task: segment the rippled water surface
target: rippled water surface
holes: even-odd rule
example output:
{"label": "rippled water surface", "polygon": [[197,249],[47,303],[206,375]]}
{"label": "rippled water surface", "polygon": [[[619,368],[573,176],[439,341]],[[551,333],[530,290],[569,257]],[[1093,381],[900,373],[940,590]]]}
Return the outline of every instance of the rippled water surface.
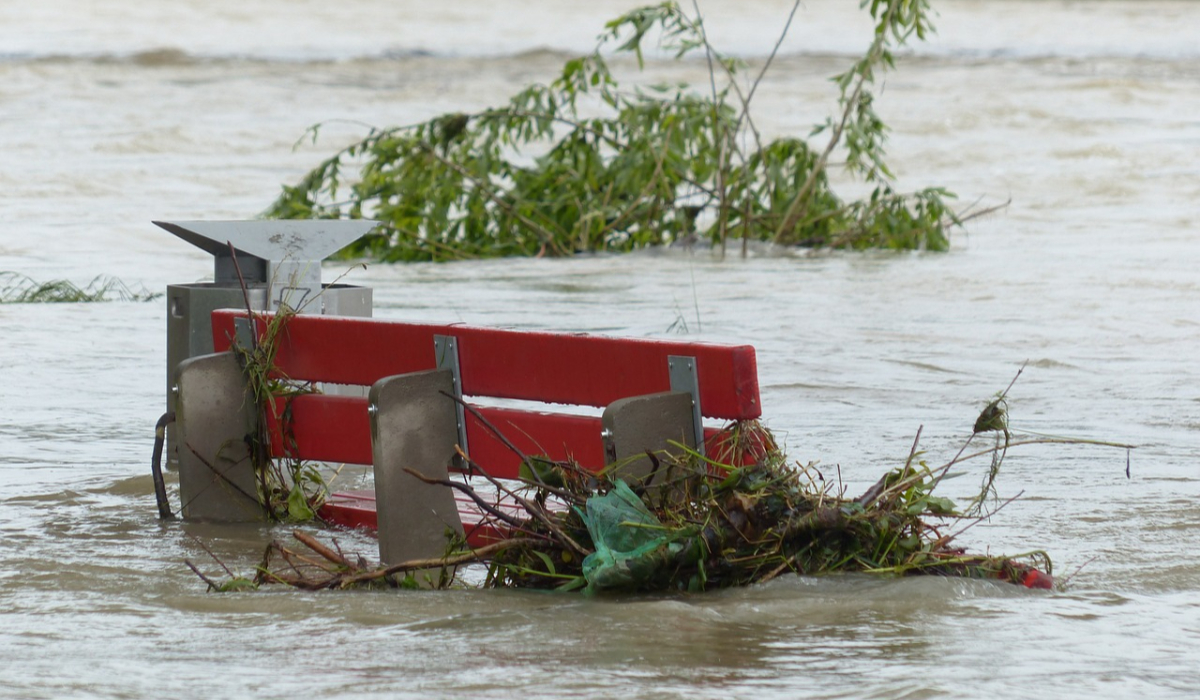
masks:
{"label": "rippled water surface", "polygon": [[[154,422],[163,409],[165,310],[161,302],[0,306],[0,684],[9,697],[313,696],[318,697],[975,697],[1034,693],[1050,697],[1192,697],[1200,676],[1200,479],[1200,271],[1200,72],[1193,28],[1200,25],[1200,2],[981,2],[939,1],[941,34],[889,77],[878,107],[893,128],[890,153],[904,189],[944,183],[964,204],[1012,202],[1004,212],[972,223],[948,254],[785,255],[755,247],[747,259],[683,250],[567,260],[516,260],[356,269],[348,281],[375,287],[376,316],[661,337],[686,326],[687,339],[749,342],[757,347],[766,418],[796,460],[815,461],[857,493],[905,456],[919,427],[931,463],[953,457],[982,404],[1030,362],[1008,399],[1015,428],[1135,444],[1126,479],[1126,453],[1111,448],[1042,446],[1011,453],[999,482],[1001,497],[1022,497],[961,538],[976,552],[1050,551],[1060,578],[1081,568],[1063,591],[1046,593],[971,581],[783,578],[763,587],[701,596],[590,600],[513,592],[208,594],[182,560],[219,572],[202,547],[242,572],[255,565],[264,542],[285,530],[158,522],[148,467]],[[210,258],[148,224],[151,219],[252,218],[306,168],[371,125],[400,124],[495,103],[529,80],[547,80],[568,53],[587,50],[601,23],[633,2],[572,3],[252,2],[106,3],[48,0],[0,7],[0,270],[84,283],[103,273],[154,290],[211,275]],[[827,80],[867,39],[854,4],[813,0],[756,99],[759,125],[768,133],[805,133],[833,104]],[[765,56],[790,2],[705,1],[715,41],[754,62]],[[650,62],[652,76],[705,81],[704,66]],[[985,464],[945,487],[952,498],[972,494]],[[332,118],[318,144],[291,148],[308,125]],[[347,533],[342,546],[373,554],[373,540]]]}

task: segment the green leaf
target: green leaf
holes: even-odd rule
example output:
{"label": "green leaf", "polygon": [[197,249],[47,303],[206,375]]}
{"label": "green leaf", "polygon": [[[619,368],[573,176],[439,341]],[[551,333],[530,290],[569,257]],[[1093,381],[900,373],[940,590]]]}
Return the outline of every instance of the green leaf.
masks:
{"label": "green leaf", "polygon": [[557,575],[557,570],[551,558],[543,552],[538,550],[528,550],[530,551],[542,560],[546,567],[545,571],[552,576]]}
{"label": "green leaf", "polygon": [[252,591],[258,589],[258,585],[251,580],[239,577],[233,577],[216,588],[217,592],[235,592]]}
{"label": "green leaf", "polygon": [[316,516],[310,505],[307,497],[300,484],[294,484],[290,492],[287,501],[288,518],[293,521],[301,522],[314,520]]}
{"label": "green leaf", "polygon": [[926,500],[926,512],[936,515],[952,515],[956,514],[956,507],[953,501],[944,497],[929,496]]}

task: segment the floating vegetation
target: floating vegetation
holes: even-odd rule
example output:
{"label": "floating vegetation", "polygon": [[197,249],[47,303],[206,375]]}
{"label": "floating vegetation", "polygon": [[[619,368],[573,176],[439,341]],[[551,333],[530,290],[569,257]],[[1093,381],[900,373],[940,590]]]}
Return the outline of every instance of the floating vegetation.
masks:
{"label": "floating vegetation", "polygon": [[23,303],[66,303],[120,301],[148,301],[161,297],[161,293],[150,292],[142,287],[133,288],[118,279],[105,276],[98,276],[82,288],[67,280],[56,280],[40,283],[25,275],[10,271],[0,272],[0,303],[12,304]]}
{"label": "floating vegetation", "polygon": [[[1051,443],[1099,444],[1130,449],[1129,445],[1043,436],[1011,442],[1003,394],[984,408],[986,430],[1004,433],[993,445],[965,455],[966,449],[984,430],[973,433],[953,460],[931,468],[919,448],[920,429],[907,459],[858,496],[847,496],[844,484],[826,479],[817,464],[790,464],[768,431],[755,421],[729,425],[714,453],[743,456],[740,460],[709,459],[683,446],[650,455],[654,468],[642,483],[619,478],[617,464],[596,475],[570,462],[554,462],[523,456],[529,466],[517,488],[489,477],[483,468],[464,457],[483,482],[439,481],[467,493],[484,511],[483,525],[501,534],[474,550],[452,537],[443,557],[376,566],[300,530],[292,533],[301,546],[271,543],[254,577],[241,577],[255,585],[280,584],[306,589],[340,589],[377,586],[453,586],[459,567],[470,564],[486,565],[482,587],[595,592],[702,591],[766,582],[786,573],[820,575],[853,572],[898,576],[929,575],[990,579],[1037,588],[1052,588],[1052,560],[1043,550],[1003,556],[971,554],[955,543],[961,533],[1005,507],[1010,500],[985,508],[1004,454],[1014,446]],[[970,502],[971,514],[934,492],[956,467],[979,458],[992,460],[982,493]],[[522,518],[498,507],[498,496],[520,504]]]}

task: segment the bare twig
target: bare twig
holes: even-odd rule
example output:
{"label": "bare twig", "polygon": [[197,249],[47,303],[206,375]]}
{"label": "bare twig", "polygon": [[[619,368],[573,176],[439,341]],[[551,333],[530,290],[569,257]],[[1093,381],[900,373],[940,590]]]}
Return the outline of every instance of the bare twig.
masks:
{"label": "bare twig", "polygon": [[[190,452],[222,482],[229,486],[248,499],[258,504],[258,498],[248,493],[237,484],[233,482],[230,478],[218,470],[190,444],[184,444]],[[181,510],[187,507],[193,501],[218,482],[215,480],[209,482],[205,487],[201,489],[186,503],[181,505]]]}
{"label": "bare twig", "polygon": [[234,574],[225,564],[220,558],[218,558],[206,544],[194,535],[188,533],[191,540],[205,551],[231,578],[235,578]]}
{"label": "bare twig", "polygon": [[219,590],[220,586],[204,574],[189,560],[185,559],[184,561],[185,565],[189,568],[208,586],[209,590]]}
{"label": "bare twig", "polygon": [[[569,548],[576,554],[583,557],[591,553],[589,549],[583,547],[561,529],[545,511],[541,506],[523,497],[514,491],[508,488],[502,483],[479,468],[481,473],[499,490],[508,497],[516,501],[534,518],[541,522]],[[474,467],[478,467],[461,449],[456,446],[456,450],[461,458]]]}
{"label": "bare twig", "polygon": [[787,557],[781,564],[757,580],[757,583],[767,583],[785,572],[792,570],[794,566],[794,557]]}
{"label": "bare twig", "polygon": [[952,534],[938,540],[943,545],[958,538],[961,534],[973,527],[980,522],[988,519],[993,515],[1017,500],[1023,495],[1024,491],[1020,491],[1015,495],[1002,502],[994,509],[990,513],[972,518],[969,523]]}
{"label": "bare twig", "polygon": [[461,491],[474,501],[486,513],[514,527],[519,527],[523,525],[521,520],[510,515],[490,504],[478,494],[470,485],[449,479],[442,479],[427,477],[410,468],[405,468],[404,471],[426,484],[444,486]]}
{"label": "bare twig", "polygon": [[958,463],[997,452],[1007,448],[1040,444],[1091,445],[1120,448],[1128,450],[1137,449],[1136,445],[1088,439],[1070,438],[1040,438],[1036,439],[1024,440],[1011,442],[1007,445],[1000,445],[984,450],[979,451],[951,461],[938,468],[939,470],[946,469]]}
{"label": "bare twig", "polygon": [[[825,171],[829,157],[840,141],[852,114],[859,104],[866,83],[873,80],[872,72],[869,68],[859,71],[855,85],[850,97],[846,99],[840,121],[831,129],[830,139],[798,192],[789,204],[784,217],[773,238],[773,242],[779,243],[787,233],[795,228],[805,215],[810,201],[809,196],[821,173]],[[879,60],[888,36],[886,28],[890,26],[899,2],[891,2],[888,6],[887,15],[881,25],[884,29],[878,32],[863,62],[869,67]]]}
{"label": "bare twig", "polygon": [[294,530],[292,536],[315,552],[333,563],[350,569],[353,565],[340,554],[330,549],[321,543],[314,537],[300,530]]}
{"label": "bare twig", "polygon": [[1057,584],[1060,590],[1064,588],[1087,566],[1099,558],[1099,554],[1088,559],[1080,565],[1071,573],[1065,577],[1057,581]]}
{"label": "bare twig", "polygon": [[227,245],[230,251],[231,258],[236,272],[247,312],[247,321],[250,326],[251,349],[257,349],[258,344],[257,333],[257,326],[248,291],[238,259],[236,249],[231,241],[227,241]]}
{"label": "bare twig", "polygon": [[[447,392],[439,392],[461,406],[468,412],[496,438],[518,457],[522,463],[531,463],[533,459],[540,459],[530,457],[519,448],[475,407],[459,397]],[[536,481],[520,479],[520,481],[543,489],[569,502],[577,502],[576,497],[568,491],[555,488],[544,483],[536,472],[531,469]],[[465,455],[463,455],[472,471],[477,471],[490,480],[490,475],[482,467]],[[545,459],[545,463],[554,463],[553,460]]]}
{"label": "bare twig", "polygon": [[299,573],[299,569],[292,560],[293,558],[301,563],[321,570],[331,575],[337,575],[338,569],[332,568],[325,562],[313,558],[292,550],[277,543],[277,549],[287,562]]}
{"label": "bare twig", "polygon": [[1012,202],[1011,197],[1003,203],[985,208],[978,211],[970,212],[970,207],[961,212],[955,214],[954,218],[957,223],[962,224],[972,220],[995,212],[1008,207]]}

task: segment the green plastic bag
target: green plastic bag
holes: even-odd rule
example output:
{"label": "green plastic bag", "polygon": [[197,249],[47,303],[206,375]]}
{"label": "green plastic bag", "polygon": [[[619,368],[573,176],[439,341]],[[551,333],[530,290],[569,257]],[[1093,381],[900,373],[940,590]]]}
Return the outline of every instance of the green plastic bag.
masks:
{"label": "green plastic bag", "polygon": [[671,561],[672,557],[681,546],[673,543],[675,533],[664,528],[661,523],[624,481],[618,479],[614,483],[614,488],[606,494],[589,498],[586,504],[586,513],[581,513],[596,550],[584,559],[581,569],[588,584],[584,592],[591,593],[605,589],[637,588],[642,582],[647,581]]}

